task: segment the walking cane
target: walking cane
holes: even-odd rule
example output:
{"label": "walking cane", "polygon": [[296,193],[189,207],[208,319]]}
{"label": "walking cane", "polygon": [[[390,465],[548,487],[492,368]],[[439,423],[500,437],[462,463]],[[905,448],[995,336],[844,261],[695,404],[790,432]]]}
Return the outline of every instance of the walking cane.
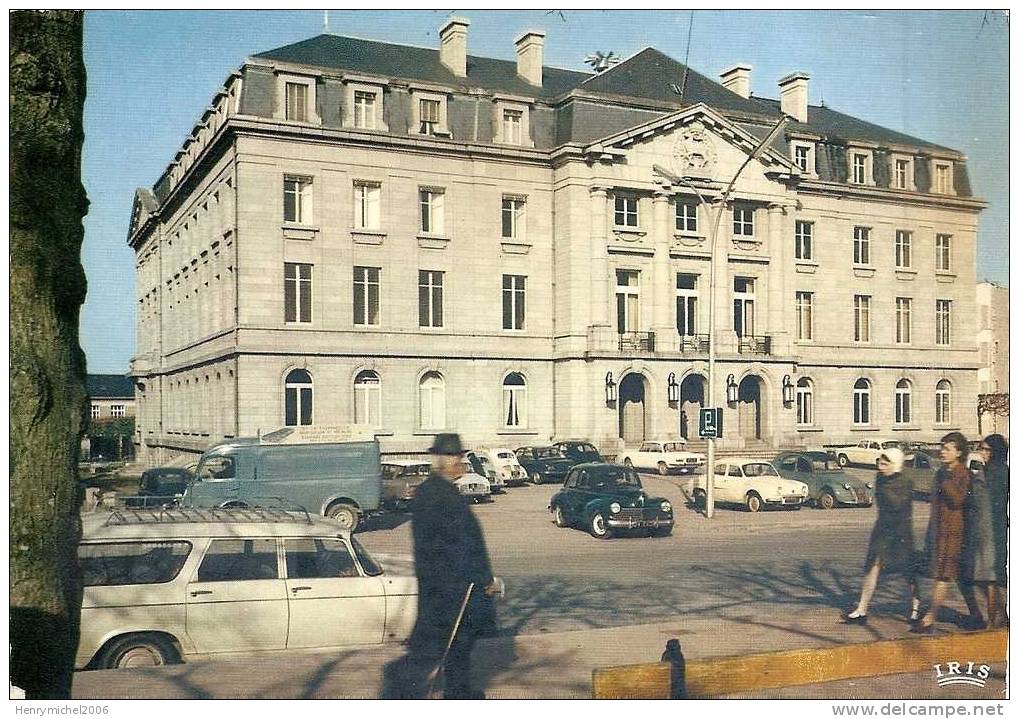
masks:
{"label": "walking cane", "polygon": [[428,691],[425,697],[434,698],[434,685],[440,672],[443,671],[446,660],[459,628],[475,585],[472,581],[469,585],[462,603],[446,647],[438,665],[428,674]]}

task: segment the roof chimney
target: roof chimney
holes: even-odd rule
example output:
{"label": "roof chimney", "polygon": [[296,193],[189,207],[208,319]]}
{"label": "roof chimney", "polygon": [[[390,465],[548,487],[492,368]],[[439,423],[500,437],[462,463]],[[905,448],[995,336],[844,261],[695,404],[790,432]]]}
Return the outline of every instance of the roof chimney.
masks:
{"label": "roof chimney", "polygon": [[439,29],[440,45],[440,62],[458,77],[466,77],[467,43],[467,29],[471,21],[460,17],[452,17]]}
{"label": "roof chimney", "polygon": [[802,72],[795,72],[783,78],[778,81],[781,95],[781,112],[791,116],[800,122],[806,123],[808,118],[808,85],[809,75]]}
{"label": "roof chimney", "polygon": [[523,33],[515,41],[517,52],[517,74],[528,83],[538,87],[542,86],[543,51],[546,32],[537,30],[531,30]]}
{"label": "roof chimney", "polygon": [[751,93],[750,86],[750,74],[752,66],[744,64],[737,64],[721,72],[720,76],[723,86],[727,89],[739,95],[744,98],[749,98]]}

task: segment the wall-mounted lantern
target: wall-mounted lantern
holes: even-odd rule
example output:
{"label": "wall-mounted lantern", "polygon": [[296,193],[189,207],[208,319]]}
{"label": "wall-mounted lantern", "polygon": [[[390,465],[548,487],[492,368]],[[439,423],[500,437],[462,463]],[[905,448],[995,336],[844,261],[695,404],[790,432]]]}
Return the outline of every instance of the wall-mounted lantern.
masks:
{"label": "wall-mounted lantern", "polygon": [[782,380],[782,395],[783,403],[788,406],[793,403],[795,396],[795,389],[790,377],[787,373]]}
{"label": "wall-mounted lantern", "polygon": [[606,403],[614,403],[617,399],[617,385],[613,378],[612,372],[607,372],[605,378],[605,397]]}
{"label": "wall-mounted lantern", "polygon": [[672,403],[678,402],[680,394],[679,391],[679,385],[676,379],[675,373],[670,373],[668,377],[668,383],[667,387],[668,395],[668,401]]}
{"label": "wall-mounted lantern", "polygon": [[726,399],[729,404],[735,404],[738,399],[738,387],[735,381],[735,378],[733,374],[729,374],[726,380]]}

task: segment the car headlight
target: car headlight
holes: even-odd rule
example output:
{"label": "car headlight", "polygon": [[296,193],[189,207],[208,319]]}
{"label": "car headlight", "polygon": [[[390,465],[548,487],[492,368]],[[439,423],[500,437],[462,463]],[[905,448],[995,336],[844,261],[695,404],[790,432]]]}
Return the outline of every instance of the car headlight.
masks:
{"label": "car headlight", "polygon": [[621,506],[618,502],[614,502],[609,505],[609,511],[614,514],[621,511]]}
{"label": "car headlight", "polygon": [[843,488],[847,490],[851,489],[850,488],[850,484],[847,482],[845,483],[843,483]]}
{"label": "car headlight", "polygon": [[671,503],[667,501],[663,501],[660,506],[662,512],[666,512],[667,513],[671,512],[672,508]]}

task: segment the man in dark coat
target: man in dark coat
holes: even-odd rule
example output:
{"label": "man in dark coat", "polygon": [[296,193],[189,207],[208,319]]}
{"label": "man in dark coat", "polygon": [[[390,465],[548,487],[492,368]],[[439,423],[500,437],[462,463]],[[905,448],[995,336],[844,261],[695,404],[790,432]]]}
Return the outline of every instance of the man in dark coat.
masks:
{"label": "man in dark coat", "polygon": [[[475,638],[491,629],[494,621],[491,599],[498,591],[492,572],[484,539],[479,525],[468,505],[453,483],[463,474],[462,459],[463,450],[458,434],[438,434],[431,449],[432,470],[428,479],[416,488],[412,502],[412,527],[416,573],[419,585],[418,617],[409,642],[410,653],[406,660],[407,667],[437,667],[447,646],[469,586],[475,586],[445,663],[445,698],[484,699],[483,692],[472,691],[470,685],[470,656]],[[412,698],[424,696],[428,689],[428,678],[423,672],[405,671],[396,692],[401,697]]]}

